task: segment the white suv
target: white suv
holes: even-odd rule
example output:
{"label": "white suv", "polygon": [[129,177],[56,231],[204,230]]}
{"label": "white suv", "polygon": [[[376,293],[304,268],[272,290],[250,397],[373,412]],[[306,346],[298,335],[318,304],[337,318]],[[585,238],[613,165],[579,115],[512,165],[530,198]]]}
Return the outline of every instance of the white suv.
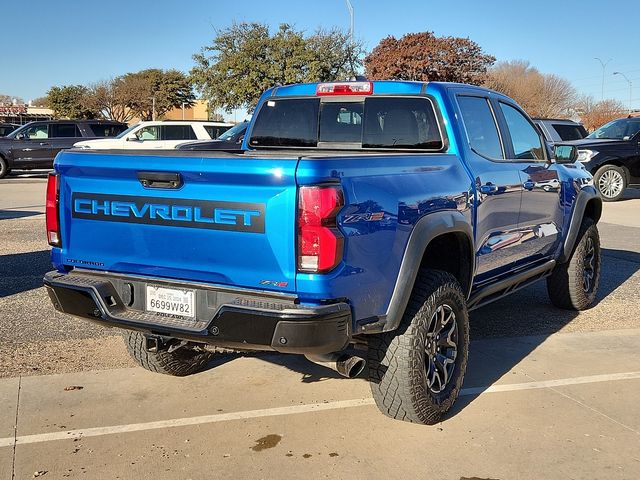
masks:
{"label": "white suv", "polygon": [[88,149],[173,149],[179,144],[189,140],[206,140],[215,139],[222,133],[233,126],[233,124],[216,122],[180,121],[145,121],[132,126],[114,138],[83,141],[75,143],[73,147]]}

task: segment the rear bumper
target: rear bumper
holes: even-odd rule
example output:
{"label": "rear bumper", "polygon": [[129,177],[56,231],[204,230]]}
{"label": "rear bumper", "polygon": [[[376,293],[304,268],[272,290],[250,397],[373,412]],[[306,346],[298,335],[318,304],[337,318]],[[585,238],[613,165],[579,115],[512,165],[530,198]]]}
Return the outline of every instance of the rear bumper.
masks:
{"label": "rear bumper", "polygon": [[[329,353],[342,350],[350,344],[352,332],[351,309],[345,302],[311,307],[297,304],[295,296],[250,291],[135,277],[78,272],[64,274],[55,271],[45,274],[44,283],[55,308],[60,311],[105,325],[225,347],[255,350],[273,350],[286,353],[315,354]],[[163,315],[144,311],[146,285],[152,285],[195,290],[196,318],[190,319]]]}

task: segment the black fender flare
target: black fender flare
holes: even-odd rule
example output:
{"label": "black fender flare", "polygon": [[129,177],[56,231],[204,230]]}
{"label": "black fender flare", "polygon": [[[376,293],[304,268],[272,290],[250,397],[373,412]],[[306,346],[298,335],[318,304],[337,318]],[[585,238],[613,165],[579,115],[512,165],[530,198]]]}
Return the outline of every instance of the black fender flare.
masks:
{"label": "black fender flare", "polygon": [[565,238],[562,251],[559,259],[559,263],[564,263],[570,258],[573,251],[586,209],[589,202],[595,202],[594,209],[595,217],[594,219],[596,223],[599,221],[602,211],[602,200],[598,194],[594,186],[589,185],[582,188],[578,193],[574,202],[574,207],[572,212],[570,221]]}
{"label": "black fender flare", "polygon": [[379,318],[370,328],[365,327],[366,333],[371,333],[395,330],[399,325],[410,298],[421,263],[423,257],[429,243],[438,236],[449,233],[462,233],[468,239],[471,261],[465,294],[466,299],[469,296],[475,267],[473,241],[473,231],[472,226],[468,219],[459,211],[440,211],[425,215],[417,221],[412,230],[407,244],[390,301],[385,314]]}

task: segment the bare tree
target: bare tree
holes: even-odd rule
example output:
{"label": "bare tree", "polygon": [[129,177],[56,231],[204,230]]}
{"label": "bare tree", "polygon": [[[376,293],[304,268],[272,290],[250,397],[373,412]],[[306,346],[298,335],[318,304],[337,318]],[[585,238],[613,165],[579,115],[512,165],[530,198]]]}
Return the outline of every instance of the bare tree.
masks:
{"label": "bare tree", "polygon": [[103,80],[89,86],[88,98],[94,108],[103,115],[107,119],[123,122],[130,122],[135,116],[135,112],[127,106],[130,104],[130,93],[127,89],[123,88],[122,81],[119,77],[115,79]]}
{"label": "bare tree", "polygon": [[580,115],[581,121],[587,130],[592,131],[607,123],[612,120],[626,116],[627,110],[625,106],[620,102],[616,100],[608,99],[596,102],[591,96],[583,96],[576,102],[575,107],[576,112]]}
{"label": "bare tree", "polygon": [[525,60],[517,60],[508,62],[501,62],[488,72],[485,86],[505,94],[515,100],[532,116],[547,117],[563,117],[570,116],[576,97],[576,91],[569,81],[555,74],[543,74]]}

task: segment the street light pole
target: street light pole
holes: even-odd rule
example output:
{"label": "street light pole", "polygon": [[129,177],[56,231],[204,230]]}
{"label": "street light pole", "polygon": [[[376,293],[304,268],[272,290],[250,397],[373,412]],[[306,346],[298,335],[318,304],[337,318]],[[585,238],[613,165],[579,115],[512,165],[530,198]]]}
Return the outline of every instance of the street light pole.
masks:
{"label": "street light pole", "polygon": [[624,73],[620,72],[613,72],[613,75],[620,75],[628,82],[629,86],[629,114],[633,113],[632,112],[632,82]]}
{"label": "street light pole", "polygon": [[604,93],[605,73],[605,69],[607,64],[612,60],[611,58],[604,62],[599,58],[595,56],[595,60],[598,60],[602,67],[602,85],[601,96],[601,100],[604,100]]}
{"label": "street light pole", "polygon": [[346,0],[346,2],[350,17],[350,29],[349,33],[350,39],[350,43],[353,44],[354,34],[354,30],[355,26],[354,21],[354,10],[350,0]]}

